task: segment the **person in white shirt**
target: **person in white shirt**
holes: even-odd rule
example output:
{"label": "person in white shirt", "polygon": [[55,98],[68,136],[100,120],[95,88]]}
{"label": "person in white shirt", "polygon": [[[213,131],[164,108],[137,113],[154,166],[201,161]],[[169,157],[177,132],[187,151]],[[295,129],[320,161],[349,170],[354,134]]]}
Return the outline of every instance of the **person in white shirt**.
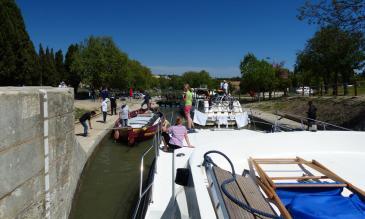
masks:
{"label": "person in white shirt", "polygon": [[63,80],[59,85],[58,87],[61,88],[67,88],[67,86]]}
{"label": "person in white shirt", "polygon": [[120,125],[121,123],[122,127],[124,127],[128,126],[129,110],[128,105],[126,104],[122,104],[121,107],[119,115],[120,119]]}
{"label": "person in white shirt", "polygon": [[103,121],[105,124],[106,120],[107,114],[107,108],[108,110],[107,102],[110,100],[107,98],[104,100],[103,101],[101,105],[103,116]]}
{"label": "person in white shirt", "polygon": [[227,81],[224,80],[223,88],[226,95],[227,93],[228,95],[228,89],[229,85],[228,85]]}

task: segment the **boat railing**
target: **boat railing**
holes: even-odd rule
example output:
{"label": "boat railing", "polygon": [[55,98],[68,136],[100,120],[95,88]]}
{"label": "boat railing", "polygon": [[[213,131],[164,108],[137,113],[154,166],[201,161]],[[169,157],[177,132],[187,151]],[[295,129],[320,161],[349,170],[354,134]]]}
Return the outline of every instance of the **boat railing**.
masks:
{"label": "boat railing", "polygon": [[[159,124],[157,127],[157,131],[153,139],[152,145],[145,150],[140,159],[140,174],[139,191],[139,195],[136,207],[135,207],[133,215],[133,219],[137,218],[140,206],[143,199],[148,193],[148,192],[152,191],[151,189],[153,185],[153,180],[150,182],[144,187],[143,188],[144,182],[144,171],[145,157],[153,151],[152,149],[154,149],[154,157],[155,161],[154,164],[156,165],[159,154],[159,147],[161,140],[161,134],[160,130],[161,128]],[[156,168],[154,168],[155,174],[156,172]],[[150,203],[153,200],[149,200]]]}
{"label": "boat railing", "polygon": [[212,101],[211,104],[212,105],[206,106],[204,105],[204,101],[208,101],[204,99],[196,99],[195,102],[195,109],[200,110],[209,111],[207,110],[216,107],[220,107],[220,110],[215,112],[236,112],[233,110],[237,109],[241,109],[241,105],[235,105],[234,103],[234,99],[221,101],[217,102]]}

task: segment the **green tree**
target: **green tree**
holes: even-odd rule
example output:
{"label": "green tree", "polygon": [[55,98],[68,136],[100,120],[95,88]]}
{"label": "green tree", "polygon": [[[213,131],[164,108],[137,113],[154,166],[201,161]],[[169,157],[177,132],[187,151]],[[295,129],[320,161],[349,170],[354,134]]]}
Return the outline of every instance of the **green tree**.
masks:
{"label": "green tree", "polygon": [[156,83],[152,76],[150,69],[144,66],[139,62],[135,60],[130,60],[127,55],[118,48],[111,37],[95,37],[91,36],[81,43],[76,47],[70,47],[69,50],[70,53],[66,54],[66,70],[70,71],[70,76],[75,79],[79,79],[85,84],[93,88],[99,88],[102,86],[113,88],[126,89],[130,87],[141,90],[148,89]]}
{"label": "green tree", "polygon": [[170,75],[169,77],[171,78],[170,83],[170,87],[176,90],[182,90],[183,88],[184,82],[181,76],[175,75]]}
{"label": "green tree", "polygon": [[242,77],[240,87],[242,93],[253,92],[258,93],[262,92],[263,98],[265,98],[265,92],[269,92],[270,97],[271,99],[271,92],[273,91],[275,83],[275,70],[271,64],[264,60],[259,60],[251,53],[247,53],[240,64],[240,68]]}
{"label": "green tree", "polygon": [[354,31],[360,31],[364,32],[365,28],[365,0],[315,0],[317,1],[310,0],[306,0],[303,6],[299,8],[299,13],[298,18],[301,20],[307,20],[311,24],[318,24],[324,27],[329,26],[333,26],[343,30]]}
{"label": "green tree", "polygon": [[78,45],[76,44],[71,44],[68,48],[67,52],[65,56],[65,61],[64,65],[65,69],[65,80],[66,84],[71,85],[74,89],[74,93],[77,94],[78,87],[81,81],[81,77],[79,73],[77,71],[73,71],[71,68],[71,66],[75,59],[75,54],[77,54],[78,50]]}
{"label": "green tree", "polygon": [[191,71],[183,73],[182,77],[181,78],[183,82],[183,83],[187,83],[192,87],[199,87],[206,86],[209,88],[211,88],[213,84],[213,80],[207,71],[203,70],[199,72]]}
{"label": "green tree", "polygon": [[18,85],[35,85],[39,84],[39,71],[37,55],[34,48],[33,44],[28,36],[21,13],[14,0],[1,0],[0,3],[0,78],[1,76],[0,84],[1,86]]}
{"label": "green tree", "polygon": [[160,76],[160,78],[158,80],[158,85],[161,90],[166,90],[170,88],[170,83],[171,79],[167,78],[164,76]]}
{"label": "green tree", "polygon": [[281,63],[273,65],[275,73],[274,88],[275,90],[282,91],[284,94],[284,96],[287,96],[287,89],[290,87],[291,83],[290,79],[289,78],[290,71],[288,69],[284,68],[284,62]]}
{"label": "green tree", "polygon": [[42,45],[40,45],[39,54],[39,59],[41,70],[41,81],[42,85],[52,86],[56,86],[59,82],[59,75],[57,71],[55,63],[55,59],[53,51],[53,49],[49,49],[48,46],[44,52]]}
{"label": "green tree", "polygon": [[153,80],[152,75],[150,69],[144,66],[139,62],[135,60],[129,60],[128,63],[128,67],[130,71],[130,73],[126,76],[128,80],[130,80],[132,85],[135,89],[142,90],[151,88],[152,83],[153,85]]}
{"label": "green tree", "polygon": [[62,50],[58,50],[55,54],[55,65],[58,76],[58,79],[61,81],[66,81],[66,74],[65,70],[64,59],[63,55]]}
{"label": "green tree", "polygon": [[119,74],[124,75],[122,74],[126,72],[123,67],[127,65],[127,55],[121,52],[110,37],[95,37],[91,36],[79,45],[78,51],[74,54],[74,59],[71,64],[71,72],[78,72],[81,77],[82,82],[91,86],[91,87],[98,88],[102,86],[111,86],[114,82],[112,81],[120,79],[119,76],[116,78],[115,76]]}
{"label": "green tree", "polygon": [[344,94],[347,95],[347,85],[354,75],[355,71],[363,68],[365,58],[364,47],[364,38],[362,33],[343,31],[335,27],[326,27],[315,33],[314,37],[309,40],[304,50],[298,54],[297,61],[297,70],[304,72],[310,77],[310,81],[315,81],[314,83],[318,85],[323,81],[326,94],[331,83],[334,95],[338,94],[337,90],[339,82],[342,82],[344,89]]}

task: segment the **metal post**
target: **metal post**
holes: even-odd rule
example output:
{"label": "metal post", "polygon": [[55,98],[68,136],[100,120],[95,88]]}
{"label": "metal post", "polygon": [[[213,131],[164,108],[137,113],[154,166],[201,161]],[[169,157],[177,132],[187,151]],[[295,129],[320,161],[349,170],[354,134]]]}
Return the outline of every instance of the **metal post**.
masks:
{"label": "metal post", "polygon": [[172,155],[172,205],[172,209],[171,214],[172,212],[172,217],[170,218],[175,218],[173,217],[174,213],[175,199],[175,182],[174,184],[175,178],[175,161],[174,163],[175,156],[175,152],[173,152]]}
{"label": "metal post", "polygon": [[144,165],[144,158],[143,156],[141,160],[140,171],[140,182],[139,195],[139,199],[141,199],[142,193],[143,176],[143,172],[144,168],[143,169]]}
{"label": "metal post", "polygon": [[302,130],[305,130],[304,127],[303,119],[301,119],[301,124]]}
{"label": "metal post", "polygon": [[[157,171],[157,162],[159,154],[159,148],[160,144],[159,137],[157,137],[157,142],[155,142],[155,160],[154,164],[155,163],[154,172],[156,175]],[[158,125],[157,136],[159,136],[160,132],[160,126],[161,124]],[[156,138],[156,135],[155,136]]]}

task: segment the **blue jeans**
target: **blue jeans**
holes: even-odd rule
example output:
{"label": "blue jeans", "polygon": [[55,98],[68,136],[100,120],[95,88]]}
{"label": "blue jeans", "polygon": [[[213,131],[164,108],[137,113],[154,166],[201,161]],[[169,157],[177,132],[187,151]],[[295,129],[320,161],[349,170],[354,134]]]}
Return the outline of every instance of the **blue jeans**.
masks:
{"label": "blue jeans", "polygon": [[128,124],[128,119],[121,119],[121,121],[122,127],[126,127]]}
{"label": "blue jeans", "polygon": [[82,125],[84,129],[84,136],[86,137],[87,136],[88,126],[86,122],[87,121],[83,121],[81,122],[80,120],[80,122]]}

